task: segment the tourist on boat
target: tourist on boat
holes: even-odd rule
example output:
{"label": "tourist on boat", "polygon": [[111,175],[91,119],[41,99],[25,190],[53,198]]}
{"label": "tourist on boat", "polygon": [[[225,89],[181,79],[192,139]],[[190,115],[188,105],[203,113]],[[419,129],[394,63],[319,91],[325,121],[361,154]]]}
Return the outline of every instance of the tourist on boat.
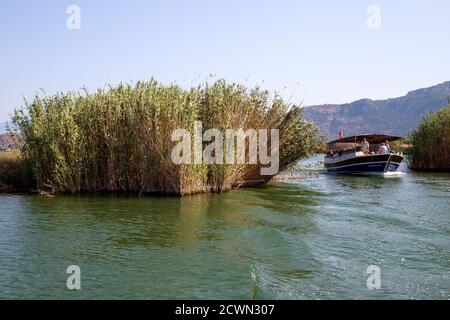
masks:
{"label": "tourist on boat", "polygon": [[366,138],[363,138],[363,140],[360,146],[361,147],[361,151],[365,154],[368,154],[370,149],[370,146]]}
{"label": "tourist on boat", "polygon": [[378,151],[377,153],[381,155],[388,154],[389,154],[389,152],[388,147],[387,147],[385,142],[384,142],[379,146]]}
{"label": "tourist on boat", "polygon": [[388,153],[392,153],[392,149],[391,148],[388,140],[385,140],[385,144],[387,148],[388,152]]}

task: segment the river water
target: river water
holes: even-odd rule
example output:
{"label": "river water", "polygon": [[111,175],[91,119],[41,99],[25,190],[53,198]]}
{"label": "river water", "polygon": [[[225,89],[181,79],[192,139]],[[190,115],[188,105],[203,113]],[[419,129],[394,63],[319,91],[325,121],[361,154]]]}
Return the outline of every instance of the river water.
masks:
{"label": "river water", "polygon": [[[131,197],[93,196],[48,198],[28,195],[0,195],[0,298],[78,299],[82,298],[165,299],[345,299],[450,299],[450,174],[408,173],[396,177],[361,177],[320,175],[316,178],[273,184],[259,188],[241,190],[220,195],[201,195],[181,198],[165,197]],[[79,265],[81,272],[81,290],[67,290],[68,265]],[[379,269],[379,289],[367,287],[369,265]]]}

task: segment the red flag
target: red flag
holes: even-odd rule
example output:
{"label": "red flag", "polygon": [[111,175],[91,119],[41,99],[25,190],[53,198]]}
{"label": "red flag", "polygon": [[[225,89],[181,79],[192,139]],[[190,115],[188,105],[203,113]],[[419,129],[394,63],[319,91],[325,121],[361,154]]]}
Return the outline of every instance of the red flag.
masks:
{"label": "red flag", "polygon": [[339,131],[339,139],[343,139],[343,135],[342,131]]}

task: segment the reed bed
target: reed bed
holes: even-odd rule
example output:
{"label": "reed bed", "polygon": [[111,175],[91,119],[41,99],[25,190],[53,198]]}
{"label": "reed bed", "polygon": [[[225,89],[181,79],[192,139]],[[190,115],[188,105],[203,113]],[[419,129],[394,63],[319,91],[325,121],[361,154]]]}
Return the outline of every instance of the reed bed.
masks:
{"label": "reed bed", "polygon": [[25,190],[32,186],[30,184],[31,178],[31,172],[29,169],[28,163],[21,158],[19,151],[15,150],[14,151],[0,152],[0,192],[8,192],[16,190]]}
{"label": "reed bed", "polygon": [[260,164],[187,164],[175,165],[171,159],[171,152],[175,142],[171,142],[171,134],[177,127],[193,131],[194,121],[203,121],[203,131],[213,127],[224,131],[229,128],[280,129],[280,170],[285,169],[299,160],[321,151],[325,145],[315,126],[303,119],[302,110],[299,106],[289,105],[279,97],[259,88],[249,89],[241,85],[227,83],[221,80],[185,90],[176,84],[165,85],[153,80],[133,84],[122,84],[92,93],[87,91],[62,93],[44,97],[36,96],[34,100],[14,112],[13,121],[24,140],[20,155],[29,163],[36,189],[54,193],[113,192],[140,193],[157,193],[183,195],[204,192],[223,192],[240,186],[253,185],[267,182],[273,176],[260,176]]}
{"label": "reed bed", "polygon": [[409,138],[409,142],[412,146],[407,151],[410,157],[410,168],[416,170],[450,170],[450,104],[449,106],[438,111],[427,114],[417,128],[412,133]]}

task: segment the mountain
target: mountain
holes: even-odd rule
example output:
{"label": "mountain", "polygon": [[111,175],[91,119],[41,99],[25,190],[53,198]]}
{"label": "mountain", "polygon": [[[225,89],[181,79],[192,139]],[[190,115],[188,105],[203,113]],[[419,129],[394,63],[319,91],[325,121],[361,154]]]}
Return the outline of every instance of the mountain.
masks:
{"label": "mountain", "polygon": [[407,134],[416,127],[426,113],[440,109],[448,105],[450,97],[450,81],[438,85],[409,92],[406,96],[382,100],[376,100],[364,99],[345,104],[332,104],[312,106],[305,107],[305,117],[316,124],[325,135],[329,138],[337,138],[340,130],[347,136],[368,133],[383,133],[403,136]]}
{"label": "mountain", "polygon": [[10,134],[6,133],[4,134],[0,134],[0,151],[7,150],[16,147],[16,145],[13,139]]}

